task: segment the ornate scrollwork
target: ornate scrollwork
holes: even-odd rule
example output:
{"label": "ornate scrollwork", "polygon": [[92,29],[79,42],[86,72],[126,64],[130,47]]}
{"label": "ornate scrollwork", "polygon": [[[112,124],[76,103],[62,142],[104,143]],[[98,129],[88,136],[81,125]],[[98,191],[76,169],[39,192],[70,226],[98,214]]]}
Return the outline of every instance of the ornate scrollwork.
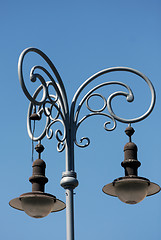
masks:
{"label": "ornate scrollwork", "polygon": [[[24,50],[20,56],[19,60],[18,69],[20,83],[23,90],[25,94],[30,101],[28,112],[27,122],[27,126],[29,137],[34,141],[38,141],[42,140],[46,135],[50,140],[53,136],[53,130],[50,128],[56,123],[62,123],[64,134],[59,128],[55,132],[55,136],[58,142],[57,149],[59,152],[63,151],[65,147],[66,131],[66,118],[69,116],[68,111],[69,113],[66,94],[63,83],[55,67],[48,57],[44,53],[39,50],[35,48],[29,48]],[[38,80],[40,81],[40,85],[36,90],[32,97],[26,87],[23,75],[23,63],[25,55],[29,52],[34,52],[41,56],[48,64],[50,68],[54,74],[54,79],[48,70],[41,66],[35,66],[31,68],[30,75],[30,79],[33,83]],[[39,115],[41,120],[42,115],[44,114],[46,118],[46,123],[44,128],[40,135],[35,137],[33,135],[30,116],[35,110],[38,116]],[[52,86],[57,94],[49,94],[49,87]],[[43,72],[47,77],[51,81],[46,81],[43,75],[37,72],[38,70]],[[43,93],[41,100],[37,100],[40,93]],[[56,115],[53,117],[53,107],[56,111]],[[37,107],[37,112],[36,110]]]}
{"label": "ornate scrollwork", "polygon": [[[105,130],[109,131],[113,131],[116,127],[116,120],[125,123],[129,123],[129,124],[133,123],[138,122],[144,119],[150,114],[154,107],[155,101],[155,91],[153,86],[149,79],[144,75],[138,71],[137,70],[125,67],[116,67],[112,68],[106,69],[100,72],[99,72],[92,76],[83,83],[77,91],[73,98],[72,104],[71,107],[71,120],[73,115],[74,121],[73,121],[76,127],[76,133],[81,123],[89,117],[91,116],[100,115],[105,116],[111,119],[114,123],[112,128],[108,128],[107,125],[111,123],[111,121],[104,122],[104,126]],[[121,82],[115,81],[105,82],[98,85],[89,91],[82,99],[78,105],[77,109],[76,107],[76,103],[79,96],[87,85],[100,76],[107,73],[111,72],[115,72],[118,71],[124,71],[133,73],[137,75],[143,79],[148,85],[150,89],[151,93],[151,102],[148,110],[141,116],[137,118],[129,119],[122,118],[116,115],[113,110],[112,107],[112,99],[116,97],[117,96],[125,96],[127,101],[131,103],[134,99],[134,96],[132,91],[129,86]],[[116,84],[125,87],[126,90],[127,88],[127,92],[121,91],[116,92],[110,95],[107,99],[99,93],[95,92],[97,90],[105,86],[109,85],[113,85]],[[89,100],[95,96],[99,97],[101,98],[103,102],[103,106],[99,109],[92,109],[89,105]],[[81,109],[85,101],[86,103],[86,107],[91,112],[82,118],[83,119],[78,120],[78,117]],[[88,141],[84,144],[80,144],[78,143],[76,139],[75,140],[76,145],[80,147],[84,147],[88,146],[90,142],[88,138],[84,137],[80,139],[80,143],[84,140]],[[108,111],[108,113],[103,113],[104,109]]]}
{"label": "ornate scrollwork", "polygon": [[[58,128],[55,132],[55,136],[58,142],[57,149],[60,153],[61,152],[64,150],[65,146],[66,132],[66,128],[63,121],[60,119],[54,119],[54,121],[53,119],[51,123],[50,121],[50,125],[49,123],[46,129],[46,134],[48,139],[51,139],[53,136],[53,132],[51,128],[51,126],[57,122],[60,122],[64,127],[64,136],[61,130],[59,129]],[[49,136],[49,132],[50,130],[50,134]]]}
{"label": "ornate scrollwork", "polygon": [[[60,152],[64,150],[66,146],[70,147],[73,142],[80,147],[85,147],[89,145],[90,141],[88,137],[82,137],[78,142],[76,139],[77,130],[86,119],[93,116],[102,116],[108,119],[104,124],[104,129],[107,131],[113,131],[116,127],[116,120],[125,123],[133,123],[138,122],[146,118],[153,110],[155,102],[155,91],[151,82],[147,77],[135,69],[124,67],[114,67],[103,70],[93,75],[84,82],[77,91],[73,98],[70,111],[69,113],[67,98],[64,86],[59,74],[55,67],[48,57],[42,52],[35,48],[28,48],[22,52],[19,59],[18,70],[20,83],[23,90],[30,103],[28,111],[27,126],[29,136],[34,141],[42,140],[46,135],[49,140],[53,137],[53,130],[50,128],[57,123],[59,123],[64,127],[62,132],[59,128],[55,132],[55,136],[58,142],[57,149]],[[100,83],[89,91],[81,100],[77,105],[78,98],[83,91],[89,84],[102,75],[112,72],[117,72],[122,71],[133,73],[143,79],[149,86],[151,93],[151,102],[148,110],[144,114],[137,118],[129,119],[122,118],[116,115],[112,107],[112,100],[118,96],[124,96],[128,102],[132,102],[134,99],[133,93],[129,86],[119,81],[112,81]],[[23,74],[23,63],[25,55],[30,52],[35,52],[43,58],[52,72],[52,74],[42,66],[35,66],[31,68],[30,75],[30,79],[33,83],[39,80],[41,85],[36,90],[32,97],[26,87]],[[31,121],[30,117],[34,110],[40,118],[44,114],[46,118],[46,122],[43,130],[39,136],[35,137],[32,133]],[[107,85],[118,85],[123,87],[127,91],[118,91],[113,93],[107,98],[98,92],[96,92]],[[100,108],[96,109],[90,106],[90,101],[95,97],[100,98],[103,104]],[[80,119],[80,111],[85,102],[88,113]],[[55,94],[50,94],[49,87],[53,87]],[[38,100],[40,96],[40,92],[42,96],[41,100]],[[53,108],[56,113],[53,117]],[[45,81],[45,75],[49,81]],[[42,75],[38,72],[44,73]],[[113,123],[112,127],[109,126]]]}
{"label": "ornate scrollwork", "polygon": [[[113,122],[113,126],[110,128],[107,127],[108,124],[111,124],[111,121],[106,121],[104,124],[104,129],[107,131],[113,131],[116,127],[116,122],[114,118],[109,115],[105,113],[103,113],[99,111],[100,112],[94,112],[89,114],[85,116],[77,123],[76,128],[76,132],[83,121],[92,116],[101,115],[99,116],[104,116],[110,118]],[[79,144],[75,138],[75,144],[78,146],[83,148],[88,146],[90,143],[90,139],[87,137],[83,137],[78,141],[80,142]],[[86,141],[86,143],[82,143],[84,142],[85,139]]]}

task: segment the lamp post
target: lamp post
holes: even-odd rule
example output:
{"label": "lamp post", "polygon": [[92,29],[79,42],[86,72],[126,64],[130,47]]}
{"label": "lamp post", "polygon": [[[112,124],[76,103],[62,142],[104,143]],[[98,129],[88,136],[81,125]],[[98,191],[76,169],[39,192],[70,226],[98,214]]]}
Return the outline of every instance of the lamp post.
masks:
{"label": "lamp post", "polygon": [[[118,121],[129,125],[125,131],[129,138],[129,142],[125,145],[124,150],[125,158],[121,165],[125,170],[125,176],[115,179],[112,183],[108,184],[103,187],[103,192],[112,196],[116,196],[122,201],[128,204],[135,204],[141,201],[147,196],[155,194],[160,191],[160,187],[148,179],[138,176],[138,168],[141,164],[137,159],[137,147],[131,140],[134,130],[131,126],[131,124],[144,120],[153,110],[155,103],[155,91],[151,82],[147,77],[135,69],[124,67],[115,67],[106,69],[97,73],[86,80],[80,87],[74,95],[70,108],[69,107],[66,92],[63,83],[59,74],[55,67],[48,57],[41,51],[35,48],[28,48],[22,52],[19,59],[18,70],[19,78],[21,86],[26,96],[30,101],[27,120],[27,128],[29,136],[33,141],[38,142],[36,148],[39,158],[33,162],[33,174],[29,179],[32,184],[32,192],[26,193],[17,198],[11,200],[9,204],[15,208],[26,212],[29,216],[37,218],[45,217],[51,212],[63,210],[65,208],[65,204],[54,196],[44,192],[44,187],[48,180],[45,174],[45,162],[40,158],[44,148],[42,144],[42,140],[46,135],[50,140],[53,136],[53,132],[50,127],[56,123],[62,124],[64,131],[56,130],[55,135],[58,142],[57,149],[60,153],[65,150],[66,154],[66,170],[63,172],[60,184],[66,190],[66,213],[67,235],[67,240],[74,240],[74,220],[73,197],[73,191],[78,185],[77,175],[75,171],[74,162],[74,147],[75,143],[79,147],[87,147],[91,141],[86,137],[81,138],[79,142],[76,139],[76,134],[79,127],[86,119],[96,115],[104,116],[113,122],[113,127],[109,129],[108,125],[109,121],[106,121],[104,125],[105,130],[112,131],[116,128],[116,122]],[[125,119],[120,117],[115,114],[112,108],[112,99],[118,96],[124,96],[131,103],[134,99],[133,93],[129,86],[119,81],[112,81],[100,83],[90,90],[82,99],[78,104],[78,98],[82,92],[89,84],[102,75],[120,71],[129,72],[138,76],[148,84],[151,92],[151,102],[148,110],[142,116],[132,119]],[[29,93],[25,84],[23,73],[23,64],[25,55],[30,52],[34,52],[43,58],[50,67],[52,74],[42,66],[34,66],[30,72],[30,80],[33,82],[39,80],[41,84],[32,96]],[[112,94],[107,99],[96,91],[109,85],[119,85],[126,89],[126,91],[119,91]],[[44,113],[46,120],[46,125],[40,136],[35,137],[32,128],[31,121],[40,121]],[[103,103],[103,107],[97,110],[93,109],[89,106],[89,100],[95,96],[99,97]],[[79,118],[80,111],[85,103],[89,113],[80,119]],[[50,94],[49,88],[52,86],[56,94]],[[56,109],[57,113],[54,118],[52,114],[52,109]],[[39,95],[43,93],[41,101]],[[44,76],[50,80],[46,81]]]}

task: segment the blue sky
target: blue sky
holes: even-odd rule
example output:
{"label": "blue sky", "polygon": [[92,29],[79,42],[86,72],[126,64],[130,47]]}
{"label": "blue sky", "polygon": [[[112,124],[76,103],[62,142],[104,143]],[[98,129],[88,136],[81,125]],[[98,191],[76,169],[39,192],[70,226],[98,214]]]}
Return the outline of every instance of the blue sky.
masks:
{"label": "blue sky", "polygon": [[[87,1],[40,1],[7,1],[1,1],[0,12],[0,29],[1,35],[0,39],[1,99],[1,191],[0,239],[11,239],[23,240],[39,238],[65,239],[66,235],[65,211],[53,214],[43,219],[32,219],[22,212],[17,211],[9,207],[8,203],[11,199],[31,190],[31,185],[27,179],[32,175],[31,148],[31,141],[28,136],[26,126],[26,118],[29,101],[22,92],[18,79],[17,66],[19,55],[24,49],[31,46],[41,49],[53,61],[63,80],[70,103],[74,94],[80,85],[89,77],[98,71],[113,66],[128,66],[139,70],[149,77],[156,89],[157,101],[153,112],[148,118],[141,122],[133,125],[136,131],[133,138],[138,147],[138,158],[142,164],[139,170],[139,174],[161,185],[161,150],[160,145],[161,129],[160,125],[161,113],[160,107],[161,97],[161,75],[160,71],[161,61],[161,4],[160,0],[122,1]],[[124,204],[117,199],[104,195],[101,190],[104,185],[123,175],[123,170],[120,164],[123,160],[123,148],[128,139],[123,131],[128,126],[119,122],[114,132],[107,132],[103,129],[104,119],[98,118],[88,119],[81,127],[77,137],[88,136],[91,140],[90,146],[85,149],[75,148],[75,161],[76,171],[78,175],[79,185],[75,192],[75,236],[77,240],[84,239],[121,239],[125,240],[144,239],[148,240],[161,238],[161,194],[150,197],[137,205],[131,206]],[[136,103],[127,103],[121,99],[114,102],[114,108],[118,115],[125,117],[135,117],[144,112],[148,106],[150,99],[149,90],[142,80],[128,75],[117,74],[107,79],[124,81],[132,88],[135,95]],[[46,186],[46,192],[53,194],[65,202],[65,194],[59,183],[61,179],[61,175],[65,168],[65,154],[56,152],[56,139],[49,140],[45,139],[43,143],[45,148],[42,158],[46,161],[47,167],[46,172],[49,182]],[[120,89],[110,88],[105,95]],[[31,91],[35,90],[34,84],[30,84]],[[34,160],[38,156],[34,154]]]}

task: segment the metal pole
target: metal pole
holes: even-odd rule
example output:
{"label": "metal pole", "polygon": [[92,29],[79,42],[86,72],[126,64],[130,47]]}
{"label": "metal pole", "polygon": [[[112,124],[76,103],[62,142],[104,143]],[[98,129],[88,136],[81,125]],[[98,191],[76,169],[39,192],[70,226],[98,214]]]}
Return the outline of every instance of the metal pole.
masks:
{"label": "metal pole", "polygon": [[73,189],[76,188],[78,186],[78,182],[76,173],[74,171],[74,149],[73,134],[73,130],[70,129],[70,123],[67,128],[67,132],[66,147],[66,171],[62,173],[62,178],[60,183],[62,187],[66,190],[66,232],[67,240],[74,240],[74,208]]}
{"label": "metal pole", "polygon": [[[69,174],[67,174],[68,176],[68,180],[66,177],[66,184],[68,181],[68,187],[66,190],[66,232],[67,240],[74,240],[74,211],[73,188],[74,190],[73,180]],[[66,148],[66,173],[70,173],[69,172],[73,173],[74,171],[74,146],[70,124],[67,126],[68,130],[67,128],[68,135],[67,133]],[[73,175],[73,176],[77,176],[75,175],[77,174]]]}
{"label": "metal pole", "polygon": [[73,189],[66,189],[66,234],[67,238],[65,239],[70,240],[74,240],[74,210],[73,193]]}
{"label": "metal pole", "polygon": [[62,174],[62,178],[60,183],[62,187],[66,190],[66,226],[67,236],[67,240],[74,240],[74,206],[73,193],[73,189],[77,187],[78,185],[78,180],[75,178],[77,177],[75,172],[73,171],[67,171]]}

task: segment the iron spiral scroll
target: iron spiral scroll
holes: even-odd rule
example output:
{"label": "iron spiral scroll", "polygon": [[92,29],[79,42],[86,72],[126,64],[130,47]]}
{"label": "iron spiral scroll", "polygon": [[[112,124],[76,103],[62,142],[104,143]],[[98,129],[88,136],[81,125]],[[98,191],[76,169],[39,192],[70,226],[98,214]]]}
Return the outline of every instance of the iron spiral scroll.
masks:
{"label": "iron spiral scroll", "polygon": [[[58,128],[55,132],[55,136],[58,142],[57,149],[60,153],[65,149],[68,136],[70,130],[72,133],[70,141],[75,142],[76,145],[80,147],[85,147],[89,145],[90,141],[88,137],[83,137],[77,142],[76,137],[77,131],[81,124],[89,117],[99,115],[108,118],[104,124],[105,131],[113,131],[116,127],[116,121],[129,124],[138,122],[148,117],[154,108],[156,96],[154,88],[150,80],[142,73],[134,69],[126,67],[114,67],[102,70],[103,71],[98,72],[86,80],[79,88],[75,94],[69,109],[66,91],[64,85],[60,76],[54,65],[48,57],[41,51],[35,48],[27,48],[20,55],[18,66],[18,71],[20,83],[24,93],[30,102],[28,110],[27,124],[27,128],[29,136],[33,141],[41,141],[46,135],[49,140],[53,137],[53,130],[50,128],[56,123],[60,123],[63,127],[63,131]],[[149,86],[151,93],[151,102],[147,111],[139,117],[130,119],[121,118],[114,113],[112,106],[112,100],[118,96],[124,96],[128,102],[132,102],[134,99],[133,93],[129,86],[119,81],[111,81],[100,83],[89,91],[78,103],[78,99],[83,91],[89,84],[102,75],[112,72],[117,72],[119,71],[123,71],[132,73],[143,79]],[[30,75],[30,80],[33,82],[40,80],[40,86],[36,90],[32,97],[29,93],[25,84],[23,73],[23,64],[25,55],[30,52],[33,52],[37,54],[46,61],[52,73],[52,75],[48,70],[42,66],[35,66],[31,68]],[[41,118],[43,114],[46,118],[46,124],[41,134],[37,137],[33,136],[30,117],[33,112],[36,112]],[[102,95],[96,91],[108,85],[116,85],[121,86],[127,90],[125,91],[118,91],[111,94],[107,99]],[[89,100],[96,96],[98,97],[103,101],[103,106],[99,109],[92,109],[89,105]],[[79,120],[80,111],[86,102],[87,114]],[[46,81],[44,77],[38,71],[38,70],[43,72],[50,80]],[[54,89],[55,94],[50,94],[49,91],[51,85]],[[41,92],[43,92],[42,99],[38,101],[38,97]],[[57,112],[53,118],[52,113],[53,107]],[[109,129],[109,123],[113,122],[113,126]]]}

